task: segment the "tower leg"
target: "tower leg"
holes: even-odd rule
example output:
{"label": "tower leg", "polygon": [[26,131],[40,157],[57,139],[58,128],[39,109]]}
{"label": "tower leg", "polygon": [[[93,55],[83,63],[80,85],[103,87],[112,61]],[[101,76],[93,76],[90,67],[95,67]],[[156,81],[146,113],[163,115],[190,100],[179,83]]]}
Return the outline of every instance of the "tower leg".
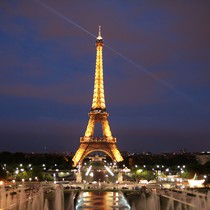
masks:
{"label": "tower leg", "polygon": [[76,166],[80,163],[82,163],[85,157],[89,154],[96,151],[100,151],[106,153],[113,161],[117,161],[118,162],[123,160],[123,159],[115,143],[105,141],[99,142],[101,141],[89,141],[85,142],[81,142],[78,150],[73,158],[74,166]]}
{"label": "tower leg", "polygon": [[87,129],[86,127],[85,137],[89,137],[93,136],[95,124],[95,122],[92,116],[91,116],[88,122]]}
{"label": "tower leg", "polygon": [[85,144],[81,143],[78,150],[77,151],[72,160],[73,160],[74,164],[72,165],[75,167],[79,164],[80,160],[82,162],[84,158],[83,159],[86,149],[87,151],[88,144]]}
{"label": "tower leg", "polygon": [[103,135],[107,138],[111,138],[112,136],[112,134],[110,128],[109,123],[107,119],[103,120],[102,121],[102,127]]}

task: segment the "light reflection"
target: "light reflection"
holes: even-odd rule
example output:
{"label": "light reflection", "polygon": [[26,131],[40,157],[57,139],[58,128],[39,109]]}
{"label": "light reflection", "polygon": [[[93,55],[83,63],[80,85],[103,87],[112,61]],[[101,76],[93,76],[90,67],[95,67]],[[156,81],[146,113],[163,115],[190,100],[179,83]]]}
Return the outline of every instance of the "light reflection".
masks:
{"label": "light reflection", "polygon": [[125,198],[123,194],[118,192],[81,192],[78,198],[76,206],[76,209],[84,208],[90,209],[88,208],[101,209],[122,209],[126,210],[130,209],[130,207]]}

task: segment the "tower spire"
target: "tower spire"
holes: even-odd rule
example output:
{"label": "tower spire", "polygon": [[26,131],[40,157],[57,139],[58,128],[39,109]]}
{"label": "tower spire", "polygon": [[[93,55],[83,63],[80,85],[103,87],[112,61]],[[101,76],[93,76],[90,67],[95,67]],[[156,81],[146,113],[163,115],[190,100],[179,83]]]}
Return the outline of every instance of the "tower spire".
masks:
{"label": "tower spire", "polygon": [[103,39],[101,35],[101,26],[99,24],[98,38],[97,36],[96,42],[102,42],[103,44]]}
{"label": "tower spire", "polygon": [[101,26],[99,25],[98,38],[102,38],[101,35]]}
{"label": "tower spire", "polygon": [[102,37],[101,36],[101,26],[99,26],[99,30],[97,39],[96,40],[96,57],[95,74],[94,89],[93,94],[93,98],[91,110],[100,110],[105,111],[106,109],[104,91],[103,72],[103,44],[104,42]]}

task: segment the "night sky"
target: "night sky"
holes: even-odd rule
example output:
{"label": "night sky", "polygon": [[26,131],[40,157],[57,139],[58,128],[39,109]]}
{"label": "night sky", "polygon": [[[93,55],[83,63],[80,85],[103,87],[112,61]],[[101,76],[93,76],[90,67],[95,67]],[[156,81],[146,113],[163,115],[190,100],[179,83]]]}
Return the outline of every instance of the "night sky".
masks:
{"label": "night sky", "polygon": [[102,33],[105,43],[103,53],[105,92],[105,96],[110,125],[114,137],[118,139],[117,145],[121,151],[131,151],[135,152],[150,151],[154,153],[165,152],[178,152],[181,148],[185,148],[189,151],[205,151],[210,150],[210,14],[210,5],[209,1],[190,0],[164,1],[89,0],[85,1],[77,0],[42,1],[30,0],[0,0],[0,151],[21,152],[57,152],[68,151],[75,152],[79,145],[79,138],[84,135],[88,120],[88,113],[91,107],[93,90],[95,63],[95,41],[98,31],[98,25],[102,25]]}

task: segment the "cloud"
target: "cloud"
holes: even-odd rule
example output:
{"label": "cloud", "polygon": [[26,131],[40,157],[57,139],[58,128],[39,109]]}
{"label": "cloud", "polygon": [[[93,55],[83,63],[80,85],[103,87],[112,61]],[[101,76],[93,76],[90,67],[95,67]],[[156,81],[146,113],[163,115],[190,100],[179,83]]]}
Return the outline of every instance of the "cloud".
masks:
{"label": "cloud", "polygon": [[118,138],[118,143],[120,150],[136,151],[134,152],[150,151],[154,153],[161,152],[169,152],[180,151],[181,148],[185,148],[189,151],[199,152],[200,151],[204,151],[208,148],[210,135],[209,131],[193,131],[195,132],[189,131],[179,131],[172,129],[158,129],[150,128],[149,130],[145,129],[138,129],[133,128],[133,129],[123,127],[121,130],[115,130],[115,134]]}
{"label": "cloud", "polygon": [[79,138],[82,133],[81,131],[81,127],[78,122],[64,121],[60,121],[52,119],[44,120],[34,121],[8,121],[0,122],[1,125],[0,134],[2,141],[1,148],[2,152],[3,150],[15,152],[19,151],[24,152],[45,152],[43,147],[47,147],[47,152],[75,151],[79,145]]}
{"label": "cloud", "polygon": [[[63,15],[86,29],[97,36],[98,25],[102,25],[102,35],[105,41],[104,54],[104,72],[106,103],[118,118],[111,118],[115,124],[124,126],[122,130],[117,130],[116,135],[120,138],[119,144],[124,148],[128,147],[149,150],[155,146],[161,151],[161,146],[169,150],[191,144],[190,137],[195,142],[200,137],[201,147],[208,146],[207,141],[209,120],[201,109],[195,109],[193,104],[176,94],[176,89],[182,93],[208,106],[209,102],[209,70],[210,38],[209,19],[209,2],[191,1],[190,6],[188,2],[178,1],[143,2],[109,1],[84,1],[81,8],[81,1],[53,1],[45,0],[42,1]],[[81,111],[75,108],[82,104],[89,108],[91,103],[93,87],[95,62],[95,41],[93,37],[42,7],[34,1],[0,1],[0,17],[2,21],[0,28],[1,60],[0,65],[0,71],[1,116],[10,119],[33,119],[36,114],[36,119],[49,117],[53,120],[64,118],[74,120],[81,117]],[[37,141],[37,150],[45,139],[49,143],[53,139],[54,149],[59,136],[64,139],[62,143],[67,146],[68,138],[76,139],[74,145],[78,144],[78,134],[69,133],[67,127],[71,126],[76,133],[80,129],[80,125],[74,127],[73,124],[55,124],[35,122],[28,125],[25,121],[18,126],[18,122],[9,122],[6,129],[2,130],[2,136],[17,145],[14,141],[15,137],[22,142],[20,148],[25,144],[31,148],[27,140]],[[124,56],[175,88],[175,92],[144,72],[141,67],[137,67],[107,48],[106,44]],[[17,131],[11,128],[17,126]],[[69,111],[64,107],[70,106]],[[72,113],[67,117],[66,112]],[[202,126],[203,130],[196,130]],[[197,147],[194,142],[192,148]],[[37,114],[41,108],[41,113]],[[164,126],[166,130],[161,130]],[[179,127],[183,127],[184,131]]]}
{"label": "cloud", "polygon": [[[106,94],[107,96],[108,102],[113,105],[117,105],[133,106],[137,107],[138,106],[143,106],[151,104],[159,104],[163,102],[162,93],[164,86],[159,84],[159,83],[149,76],[140,72],[132,72],[131,74],[127,72],[122,72],[118,75],[113,75],[113,74],[104,80],[107,81],[105,89],[107,90]],[[155,74],[159,77],[162,78],[169,77],[168,72],[161,72],[161,71]]]}
{"label": "cloud", "polygon": [[[50,100],[62,103],[69,104],[76,104],[74,105],[82,104],[86,104],[88,100],[88,99],[85,95],[86,91],[84,82],[82,87],[81,84],[74,80],[69,84],[46,85],[37,85],[27,84],[5,85],[1,85],[0,88],[0,94],[3,95],[19,97],[24,97],[37,99],[41,99]],[[85,80],[80,78],[80,81]],[[83,87],[83,89],[80,88]],[[77,92],[74,91],[77,90]]]}
{"label": "cloud", "polygon": [[[1,150],[5,150],[14,152],[18,151],[29,152],[44,152],[44,147],[46,146],[48,152],[57,151],[76,151],[79,145],[79,137],[84,135],[87,121],[79,120],[81,119],[73,120],[62,120],[50,119],[44,118],[46,119],[19,121],[21,120],[8,120],[0,121],[0,134],[2,141]],[[149,128],[137,128],[137,126],[131,128],[123,125],[123,124],[119,124],[111,127],[113,134],[118,139],[117,145],[120,150],[137,152],[150,151],[155,153],[160,152],[171,152],[178,151],[182,148],[185,148],[189,151],[202,151],[208,148],[210,133],[199,129],[193,131],[189,130],[181,130],[173,128]]]}

